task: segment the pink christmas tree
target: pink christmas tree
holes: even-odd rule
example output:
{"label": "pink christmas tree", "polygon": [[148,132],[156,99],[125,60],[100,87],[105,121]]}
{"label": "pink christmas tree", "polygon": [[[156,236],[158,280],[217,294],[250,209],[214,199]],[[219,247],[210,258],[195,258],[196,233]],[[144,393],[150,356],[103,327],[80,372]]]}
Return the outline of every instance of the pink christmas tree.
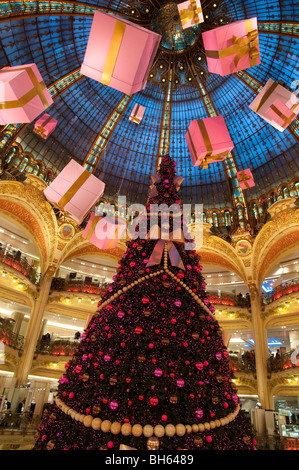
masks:
{"label": "pink christmas tree", "polygon": [[[120,261],[118,269],[113,281],[99,303],[98,308],[84,333],[77,349],[60,380],[55,404],[50,406],[43,418],[34,449],[107,450],[132,449],[143,450],[175,450],[179,449],[198,450],[254,450],[255,444],[250,424],[240,408],[232,371],[229,366],[228,352],[223,342],[221,329],[213,314],[214,310],[207,297],[198,254],[193,250],[185,249],[184,240],[175,229],[175,215],[170,220],[168,241],[160,237],[165,215],[158,214],[158,239],[146,238],[150,231],[151,208],[156,204],[180,205],[178,193],[182,178],[176,175],[175,162],[167,155],[162,159],[159,171],[152,178],[154,184],[150,187],[146,220],[139,219],[139,236],[127,243],[127,250]],[[188,233],[181,212],[179,218],[183,234]]]}

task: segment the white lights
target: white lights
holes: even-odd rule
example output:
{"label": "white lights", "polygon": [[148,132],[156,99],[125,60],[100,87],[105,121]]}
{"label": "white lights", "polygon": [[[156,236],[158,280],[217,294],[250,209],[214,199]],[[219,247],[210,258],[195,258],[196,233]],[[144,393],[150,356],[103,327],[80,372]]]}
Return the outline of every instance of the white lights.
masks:
{"label": "white lights", "polygon": [[58,323],[56,322],[48,321],[46,325],[53,326],[66,329],[77,331],[83,331],[84,329],[83,327],[79,327],[74,325]]}

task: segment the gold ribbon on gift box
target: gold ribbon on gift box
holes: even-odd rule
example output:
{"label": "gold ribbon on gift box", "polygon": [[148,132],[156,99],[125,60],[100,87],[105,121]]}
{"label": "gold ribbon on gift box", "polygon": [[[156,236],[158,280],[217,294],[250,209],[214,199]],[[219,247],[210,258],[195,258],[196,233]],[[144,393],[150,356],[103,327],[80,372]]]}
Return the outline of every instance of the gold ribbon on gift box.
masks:
{"label": "gold ribbon on gift box", "polygon": [[251,179],[251,176],[246,174],[244,170],[242,171],[241,171],[238,177],[238,181],[244,183],[247,189],[250,189],[250,187],[247,181]]}
{"label": "gold ribbon on gift box", "polygon": [[138,118],[137,115],[140,105],[138,103],[135,111],[134,114],[131,115],[130,118],[131,121],[136,123],[139,124],[141,120],[141,118]]}
{"label": "gold ribbon on gift box", "polygon": [[[100,219],[104,219],[103,217],[99,215],[95,215],[95,216],[91,224],[86,237],[86,240],[90,240],[96,226]],[[115,232],[113,239],[112,238],[107,248],[108,250],[112,245],[115,240],[116,240],[118,233],[120,229],[120,224],[117,225],[117,229]],[[114,219],[118,221],[118,217],[114,217],[116,218]]]}
{"label": "gold ribbon on gift box", "polygon": [[109,85],[112,77],[113,72],[116,62],[119,51],[126,26],[124,22],[117,20],[115,26],[108,52],[105,63],[102,76],[100,81],[105,85]]}
{"label": "gold ribbon on gift box", "polygon": [[237,67],[239,60],[247,54],[249,54],[250,62],[251,67],[257,64],[257,60],[260,55],[258,48],[259,44],[258,34],[258,30],[253,30],[252,20],[245,20],[246,33],[246,37],[239,37],[233,36],[232,40],[233,44],[232,46],[223,49],[219,51],[215,50],[206,50],[206,57],[219,59],[230,56],[230,55],[237,54],[234,60],[235,67],[236,65]]}
{"label": "gold ribbon on gift box", "polygon": [[37,95],[39,96],[45,109],[49,107],[49,104],[43,92],[43,90],[47,88],[43,80],[39,82],[33,71],[30,67],[19,67],[12,70],[9,69],[5,70],[0,70],[0,74],[3,73],[7,73],[20,70],[20,71],[24,70],[28,75],[32,83],[34,88],[29,91],[24,95],[18,99],[4,102],[0,102],[0,109],[9,109],[21,107],[25,106],[29,102]]}
{"label": "gold ribbon on gift box", "polygon": [[[277,116],[281,118],[284,122],[283,126],[287,126],[296,118],[296,114],[294,113],[289,117],[285,116],[273,103],[270,107],[275,113]],[[295,105],[291,108],[291,112],[293,110],[294,106],[297,107],[298,105],[299,104]]]}
{"label": "gold ribbon on gift box", "polygon": [[49,116],[42,125],[41,124],[38,128],[34,129],[34,132],[44,138],[46,138],[47,137],[45,133],[45,128],[46,124],[47,124],[53,119],[51,118],[53,117]]}
{"label": "gold ribbon on gift box", "polygon": [[78,178],[71,186],[57,203],[58,206],[63,209],[64,207],[72,198],[86,181],[91,175],[91,174],[88,170],[84,170],[83,172]]}
{"label": "gold ribbon on gift box", "polygon": [[[266,92],[264,94],[257,103],[253,109],[253,111],[257,113],[260,109],[266,102],[274,92],[279,85],[278,83],[273,82]],[[276,111],[273,107],[274,105],[269,106],[283,119],[288,119],[278,110]],[[298,105],[299,105],[299,101],[298,101],[289,109],[293,112]],[[292,121],[295,118],[292,118],[291,123]]]}
{"label": "gold ribbon on gift box", "polygon": [[[212,156],[213,150],[212,145],[205,126],[203,121],[201,120],[197,120],[198,125],[203,138],[204,142],[207,152],[204,158],[201,163],[201,165],[203,169],[207,169],[208,167],[208,163],[210,163],[214,161],[222,161],[224,156],[227,156],[228,152],[228,151],[220,153],[216,155]],[[197,153],[190,133],[188,128],[188,134],[190,141],[192,149],[197,159]]]}
{"label": "gold ribbon on gift box", "polygon": [[184,9],[179,12],[180,18],[183,25],[184,25],[193,19],[195,24],[199,24],[199,13],[203,12],[201,7],[197,7],[197,4],[195,0],[190,0],[191,8]]}

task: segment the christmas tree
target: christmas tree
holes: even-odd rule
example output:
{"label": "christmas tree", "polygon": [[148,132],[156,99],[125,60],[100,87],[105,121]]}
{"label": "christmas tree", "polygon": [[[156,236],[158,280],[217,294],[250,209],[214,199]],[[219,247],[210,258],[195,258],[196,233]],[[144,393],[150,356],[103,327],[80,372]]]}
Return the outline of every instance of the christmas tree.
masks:
{"label": "christmas tree", "polygon": [[[166,222],[164,214],[156,211],[159,204],[180,205],[178,192],[182,178],[176,175],[175,163],[168,155],[162,158],[158,173],[153,176],[146,208],[147,214],[139,219],[138,236],[127,242],[127,248],[113,281],[99,303],[97,310],[84,333],[77,349],[60,380],[55,403],[49,407],[43,418],[34,449],[107,450],[132,449],[143,450],[175,450],[179,449],[198,450],[250,450],[255,448],[251,427],[240,406],[228,359],[228,352],[223,342],[221,329],[213,314],[214,309],[207,298],[198,255],[195,250],[185,249],[184,238],[186,225],[181,211],[169,218],[169,239],[160,238]],[[158,224],[154,227],[150,225],[151,215],[155,208]],[[176,220],[180,221],[179,231],[174,229]],[[152,229],[156,238],[146,237]]]}

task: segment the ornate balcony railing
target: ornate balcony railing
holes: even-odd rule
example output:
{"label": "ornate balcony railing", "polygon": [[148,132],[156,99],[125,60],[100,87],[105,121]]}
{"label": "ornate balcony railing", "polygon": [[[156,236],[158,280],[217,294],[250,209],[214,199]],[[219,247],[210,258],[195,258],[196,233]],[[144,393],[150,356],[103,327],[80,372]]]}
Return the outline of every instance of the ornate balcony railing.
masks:
{"label": "ornate balcony railing", "polygon": [[64,340],[51,340],[49,341],[42,339],[37,342],[35,352],[38,354],[45,354],[59,356],[70,356],[74,354],[79,343],[78,341]]}
{"label": "ornate balcony railing", "polygon": [[236,295],[235,295],[231,293],[221,293],[211,291],[207,291],[207,296],[211,304],[218,305],[224,305],[233,306],[237,307],[250,308],[250,298],[245,296],[245,297],[240,294]]}
{"label": "ornate balcony railing", "polygon": [[2,248],[0,242],[0,263],[3,263],[17,271],[21,273],[34,284],[36,285],[40,282],[40,277],[38,273],[36,273],[36,267],[29,263],[29,262],[25,256],[23,255],[21,251],[17,251],[9,250]]}
{"label": "ornate balcony railing", "polygon": [[[293,354],[295,350],[290,351],[290,352],[283,354],[279,357],[269,357],[268,360],[267,364],[268,372],[279,372],[287,369],[299,367],[299,354]],[[298,358],[298,361],[295,359]]]}
{"label": "ornate balcony railing", "polygon": [[256,368],[254,355],[253,355],[249,353],[248,354],[244,353],[241,358],[232,354],[229,354],[229,363],[232,370],[235,371],[248,373],[249,372],[255,372]]}
{"label": "ornate balcony railing", "polygon": [[0,322],[0,341],[5,344],[13,348],[14,349],[21,350],[23,349],[24,341],[24,336],[18,335],[12,331],[11,327],[6,326],[1,320]]}
{"label": "ornate balcony railing", "polygon": [[278,299],[294,292],[299,292],[299,277],[297,277],[290,280],[284,282],[278,286],[275,287],[272,292],[268,293],[263,293],[262,297],[262,301],[264,305],[266,305],[273,302]]}
{"label": "ornate balcony railing", "polygon": [[102,283],[96,282],[94,283],[90,281],[84,280],[70,280],[63,278],[53,278],[51,288],[52,290],[70,292],[79,292],[93,294],[101,295],[107,288],[109,284],[107,283]]}

